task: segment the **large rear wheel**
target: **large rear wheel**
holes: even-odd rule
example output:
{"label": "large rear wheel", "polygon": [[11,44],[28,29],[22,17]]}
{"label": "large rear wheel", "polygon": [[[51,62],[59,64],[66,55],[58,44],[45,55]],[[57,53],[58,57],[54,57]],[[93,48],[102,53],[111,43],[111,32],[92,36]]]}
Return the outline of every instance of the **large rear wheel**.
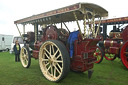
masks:
{"label": "large rear wheel", "polygon": [[20,59],[23,67],[28,68],[30,67],[31,62],[31,58],[29,50],[29,48],[25,46],[23,46],[20,53]]}
{"label": "large rear wheel", "polygon": [[120,56],[123,64],[128,70],[128,40],[122,47],[120,52]]}
{"label": "large rear wheel", "polygon": [[60,41],[54,40],[51,40],[44,42],[40,48],[39,55],[39,62],[40,68],[45,78],[49,80],[49,81],[58,82],[62,79],[68,74],[70,67],[70,62],[69,55],[65,46]]}

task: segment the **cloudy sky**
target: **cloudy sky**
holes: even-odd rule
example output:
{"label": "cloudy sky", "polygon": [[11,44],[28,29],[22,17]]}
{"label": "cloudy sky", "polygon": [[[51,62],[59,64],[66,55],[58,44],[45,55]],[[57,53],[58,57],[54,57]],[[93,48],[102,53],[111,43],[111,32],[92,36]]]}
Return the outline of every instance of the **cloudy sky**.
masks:
{"label": "cloudy sky", "polygon": [[[108,10],[109,14],[109,18],[116,17],[123,17],[128,16],[127,6],[128,0],[0,0],[0,34],[18,35],[19,35],[16,27],[14,23],[14,21],[20,19],[37,14],[45,12],[56,9],[70,5],[80,2],[85,2],[97,4],[101,6],[107,10]],[[21,30],[23,29],[21,28],[20,28]]]}

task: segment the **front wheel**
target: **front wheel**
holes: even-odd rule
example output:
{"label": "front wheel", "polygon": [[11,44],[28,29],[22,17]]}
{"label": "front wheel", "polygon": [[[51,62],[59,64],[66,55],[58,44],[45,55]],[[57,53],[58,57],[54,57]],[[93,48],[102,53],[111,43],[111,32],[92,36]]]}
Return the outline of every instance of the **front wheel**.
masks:
{"label": "front wheel", "polygon": [[105,56],[104,56],[106,60],[112,61],[116,59],[116,55],[115,54],[105,53]]}
{"label": "front wheel", "polygon": [[116,59],[116,54],[112,54],[108,52],[108,49],[105,49],[105,55],[104,56],[106,60],[112,61]]}
{"label": "front wheel", "polygon": [[98,46],[96,49],[96,52],[95,50],[94,55],[97,59],[98,60],[94,63],[98,63],[98,64],[102,62],[104,54],[102,49],[100,49],[102,48]]}
{"label": "front wheel", "polygon": [[45,42],[41,45],[39,53],[39,62],[40,68],[45,78],[49,80],[49,81],[58,82],[64,78],[68,73],[70,68],[70,61],[68,52],[66,48],[63,43],[59,42],[61,41],[54,40],[50,40]]}
{"label": "front wheel", "polygon": [[31,62],[31,58],[29,50],[29,48],[25,46],[23,46],[20,53],[20,59],[23,67],[28,68],[30,67]]}

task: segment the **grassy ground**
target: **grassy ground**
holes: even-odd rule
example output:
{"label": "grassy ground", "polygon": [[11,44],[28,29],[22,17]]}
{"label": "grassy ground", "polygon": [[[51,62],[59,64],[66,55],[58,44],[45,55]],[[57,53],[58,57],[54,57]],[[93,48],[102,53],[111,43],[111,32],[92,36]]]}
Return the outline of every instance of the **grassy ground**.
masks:
{"label": "grassy ground", "polygon": [[120,59],[117,58],[117,59],[111,62],[104,59],[102,63],[100,64],[95,64],[94,68],[94,72],[92,78],[90,79],[87,78],[87,72],[81,73],[69,72],[69,73],[65,79],[58,83],[54,83],[49,81],[44,78],[41,72],[39,67],[38,60],[32,59],[32,61],[31,65],[29,69],[23,68],[20,62],[14,62],[14,54],[10,54],[6,52],[0,52],[0,85],[127,85],[128,79],[128,70],[125,68],[120,60]]}

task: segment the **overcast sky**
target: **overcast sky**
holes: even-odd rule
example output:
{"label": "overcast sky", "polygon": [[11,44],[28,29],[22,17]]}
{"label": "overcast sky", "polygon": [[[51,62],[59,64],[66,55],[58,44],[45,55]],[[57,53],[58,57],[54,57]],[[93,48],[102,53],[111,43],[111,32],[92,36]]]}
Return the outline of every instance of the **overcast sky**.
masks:
{"label": "overcast sky", "polygon": [[[116,17],[123,17],[128,16],[128,10],[127,8],[128,0],[0,0],[0,34],[17,35],[19,35],[16,27],[14,23],[14,21],[30,16],[41,13],[56,9],[70,5],[80,2],[84,2],[93,3],[99,5],[104,8],[109,12],[109,18]],[[21,28],[20,28],[21,30],[23,29]]]}

